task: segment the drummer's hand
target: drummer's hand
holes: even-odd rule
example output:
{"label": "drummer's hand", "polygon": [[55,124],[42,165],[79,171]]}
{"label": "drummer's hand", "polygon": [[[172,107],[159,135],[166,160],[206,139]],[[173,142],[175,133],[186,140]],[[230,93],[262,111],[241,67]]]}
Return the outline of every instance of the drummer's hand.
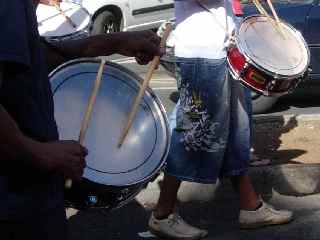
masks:
{"label": "drummer's hand", "polygon": [[156,35],[153,31],[149,30],[147,31],[125,32],[118,33],[120,39],[119,44],[119,54],[127,56],[134,56],[139,64],[146,64],[152,60],[156,56],[161,56],[162,54],[160,47],[160,41],[161,41],[160,37]]}
{"label": "drummer's hand", "polygon": [[34,153],[36,164],[41,168],[50,171],[57,171],[63,174],[66,178],[70,178],[75,181],[81,180],[83,173],[83,171],[86,165],[85,158],[88,153],[87,149],[75,141],[57,141],[55,142],[41,143],[35,151]]}

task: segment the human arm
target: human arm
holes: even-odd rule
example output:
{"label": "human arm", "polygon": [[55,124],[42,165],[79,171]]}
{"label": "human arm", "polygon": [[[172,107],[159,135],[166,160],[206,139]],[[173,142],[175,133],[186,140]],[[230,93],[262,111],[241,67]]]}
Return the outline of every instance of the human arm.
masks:
{"label": "human arm", "polygon": [[106,56],[114,54],[120,54],[126,56],[136,57],[139,64],[146,64],[153,59],[154,55],[161,55],[161,51],[159,47],[160,39],[153,31],[139,31],[135,32],[122,32],[103,35],[97,35],[82,39],[61,41],[50,43],[51,47],[46,45],[47,60],[50,70],[68,60],[79,58],[87,57]]}
{"label": "human arm", "polygon": [[[0,101],[0,145],[1,165],[5,166],[9,163],[19,165],[23,161],[28,164],[32,165],[40,171],[56,171],[61,173],[67,177],[77,181],[80,180],[85,166],[85,161],[84,159],[87,153],[87,150],[74,141],[63,141],[49,142],[45,143],[36,141],[26,136],[19,128],[16,122],[5,109],[5,108]],[[2,85],[5,81],[9,81],[5,75],[6,65],[0,62],[0,92],[2,89]],[[7,162],[1,162],[3,161],[9,161]]]}

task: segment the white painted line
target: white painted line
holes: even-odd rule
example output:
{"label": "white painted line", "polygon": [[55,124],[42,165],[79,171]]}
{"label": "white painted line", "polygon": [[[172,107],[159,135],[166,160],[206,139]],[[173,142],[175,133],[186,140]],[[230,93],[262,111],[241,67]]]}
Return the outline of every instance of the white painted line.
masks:
{"label": "white painted line", "polygon": [[168,78],[156,79],[152,78],[151,81],[154,82],[176,82],[173,78],[172,80]]}
{"label": "white painted line", "polygon": [[154,90],[177,90],[177,88],[175,87],[150,87]]}
{"label": "white painted line", "polygon": [[160,85],[164,84],[175,85],[177,84],[175,82],[163,81],[158,81],[160,82],[152,81],[151,79],[151,84],[162,84]]}

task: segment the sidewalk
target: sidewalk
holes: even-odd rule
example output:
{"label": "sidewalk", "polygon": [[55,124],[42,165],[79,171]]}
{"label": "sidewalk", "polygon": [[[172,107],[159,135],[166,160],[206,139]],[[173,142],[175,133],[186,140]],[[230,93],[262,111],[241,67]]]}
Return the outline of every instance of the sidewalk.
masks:
{"label": "sidewalk", "polygon": [[[179,193],[180,206],[181,214],[191,223],[210,230],[207,240],[251,240],[255,239],[264,240],[320,240],[320,193],[320,166],[320,116],[297,116],[273,117],[259,116],[254,119],[254,145],[257,155],[269,158],[273,161],[270,166],[258,166],[250,169],[250,175],[257,191],[269,202],[273,204],[278,208],[286,208],[295,211],[295,220],[287,225],[263,228],[258,230],[240,231],[238,227],[238,201],[228,181],[214,185],[203,185],[191,183],[183,183]],[[156,202],[159,194],[158,181],[162,179],[161,175],[157,180],[149,184],[147,188],[140,193],[132,203],[111,213],[93,209],[78,212],[71,209],[67,210],[71,229],[71,240],[117,240],[154,239],[147,231],[147,223],[151,210]]]}
{"label": "sidewalk", "polygon": [[283,194],[290,195],[306,195],[320,192],[320,115],[301,115],[297,116],[291,115],[285,116],[258,116],[254,118],[253,146],[257,155],[262,158],[268,158],[272,161],[270,166],[257,167],[251,169],[250,174],[257,188],[267,190],[272,188]]}

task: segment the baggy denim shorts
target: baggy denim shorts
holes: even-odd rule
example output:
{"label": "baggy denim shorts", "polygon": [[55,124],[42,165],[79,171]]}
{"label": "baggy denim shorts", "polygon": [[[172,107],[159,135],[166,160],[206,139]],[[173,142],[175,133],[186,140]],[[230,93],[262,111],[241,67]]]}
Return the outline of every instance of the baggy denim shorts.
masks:
{"label": "baggy denim shorts", "polygon": [[169,175],[174,176],[183,181],[188,181],[202,183],[215,183],[217,178],[244,175],[247,171],[249,165],[251,132],[250,128],[251,114],[251,103],[250,92],[237,81],[231,78],[228,71],[226,59],[181,58],[177,58],[176,65],[176,75],[178,88],[180,95],[180,100],[175,109],[170,117],[170,123],[172,131],[172,139],[165,172]]}

